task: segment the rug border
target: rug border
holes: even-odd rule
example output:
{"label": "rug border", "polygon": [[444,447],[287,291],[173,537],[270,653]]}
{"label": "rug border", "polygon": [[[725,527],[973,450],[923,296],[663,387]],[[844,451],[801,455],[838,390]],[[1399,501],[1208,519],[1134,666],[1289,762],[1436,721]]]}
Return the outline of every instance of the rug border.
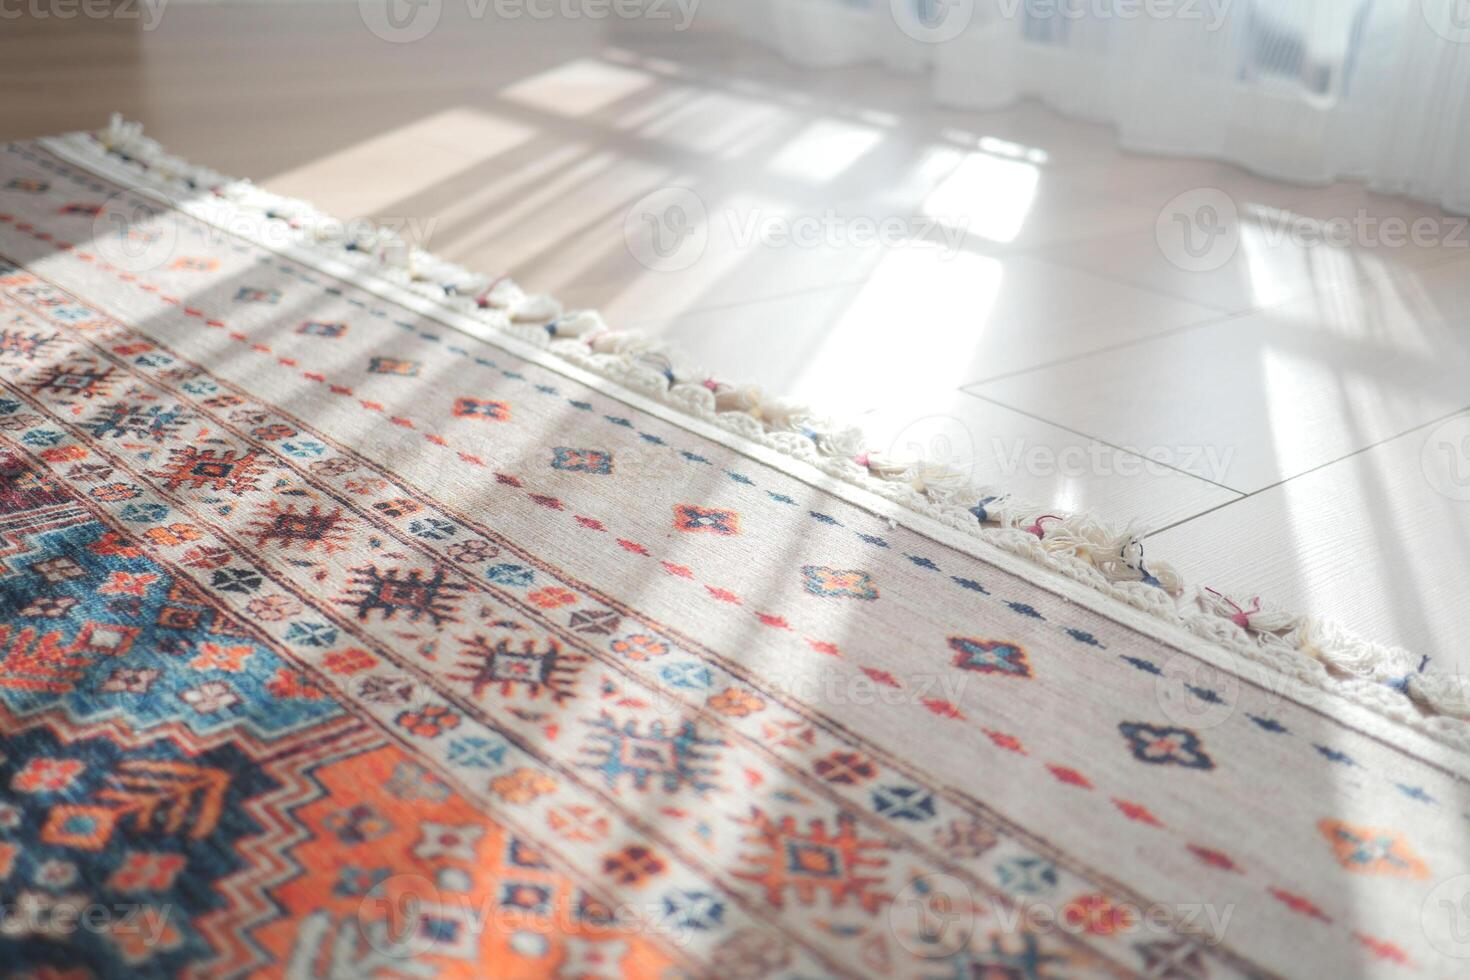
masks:
{"label": "rug border", "polygon": [[[1277,694],[1458,775],[1470,778],[1470,726],[1454,717],[1422,714],[1408,690],[1412,676],[1397,684],[1367,676],[1335,677],[1319,661],[1275,635],[1255,638],[1227,617],[1179,608],[1163,589],[1133,581],[1111,581],[1079,556],[1046,552],[1040,536],[1016,526],[986,527],[962,505],[937,506],[922,492],[876,479],[866,468],[834,466],[816,451],[824,434],[765,426],[749,412],[724,411],[675,396],[674,372],[649,367],[647,343],[615,345],[604,352],[584,341],[585,351],[552,342],[551,331],[515,324],[515,310],[548,310],[547,301],[524,295],[510,283],[504,304],[467,313],[414,287],[411,277],[362,251],[346,251],[342,241],[318,241],[304,231],[275,241],[254,233],[269,205],[293,217],[293,225],[329,219],[309,207],[168,156],[137,127],[115,118],[104,134],[74,133],[34,141],[59,157],[249,242],[338,278],[467,335],[496,346],[768,466],[892,522],[1001,569],[1121,625],[1251,683],[1265,683]],[[1329,630],[1334,646],[1372,657],[1370,676],[1408,656]],[[668,376],[660,388],[647,382],[653,372]],[[1263,666],[1269,677],[1252,677],[1249,665]],[[426,255],[439,266],[474,275]],[[508,282],[501,276],[485,294]],[[971,519],[957,519],[956,508]]]}

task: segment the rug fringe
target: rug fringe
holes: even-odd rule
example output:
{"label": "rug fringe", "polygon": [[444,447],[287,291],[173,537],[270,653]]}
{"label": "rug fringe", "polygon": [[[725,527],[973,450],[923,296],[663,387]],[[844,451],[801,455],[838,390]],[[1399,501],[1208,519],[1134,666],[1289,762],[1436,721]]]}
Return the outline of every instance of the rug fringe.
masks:
{"label": "rug fringe", "polygon": [[638,333],[611,330],[594,310],[565,312],[551,297],[526,293],[508,277],[477,274],[413,246],[389,230],[341,222],[300,201],[284,198],[171,155],[134,124],[115,114],[107,127],[94,134],[72,134],[62,139],[102,149],[171,186],[213,195],[298,228],[303,243],[360,266],[393,283],[713,425],[814,466],[831,475],[1064,576],[1233,652],[1417,728],[1453,747],[1470,752],[1470,684],[1463,676],[1429,675],[1409,652],[1372,643],[1313,617],[1297,616],[1207,589],[1189,587],[1167,563],[1145,558],[1142,537],[1130,528],[1115,528],[1086,515],[1055,515],[1003,492],[970,485],[964,474],[933,462],[897,460],[866,448],[862,430],[824,416],[800,402],[772,396],[755,386],[726,383],[687,366],[664,345]]}

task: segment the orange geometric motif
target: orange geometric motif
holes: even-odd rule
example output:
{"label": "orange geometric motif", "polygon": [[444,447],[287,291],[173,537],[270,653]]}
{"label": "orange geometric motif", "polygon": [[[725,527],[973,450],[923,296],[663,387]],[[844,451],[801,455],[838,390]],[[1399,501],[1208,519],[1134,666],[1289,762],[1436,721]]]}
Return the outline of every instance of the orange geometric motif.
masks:
{"label": "orange geometric motif", "polygon": [[769,903],[784,909],[786,890],[792,890],[802,905],[811,905],[820,891],[826,893],[833,908],[843,907],[850,897],[868,914],[876,915],[890,897],[871,889],[882,880],[863,871],[886,867],[887,859],[867,852],[888,847],[882,840],[864,840],[857,835],[854,817],[843,812],[836,816],[837,833],[829,833],[822,818],[811,819],[808,833],[799,832],[796,818],[788,816],[777,822],[755,807],[749,819],[740,821],[756,831],[742,840],[762,847],[764,851],[740,855],[754,870],[733,872],[735,877],[762,885]]}
{"label": "orange geometric motif", "polygon": [[1421,879],[1429,876],[1429,869],[1413,852],[1400,836],[1394,832],[1361,827],[1330,819],[1322,819],[1317,826],[1330,843],[1335,857],[1344,868],[1359,873]]}

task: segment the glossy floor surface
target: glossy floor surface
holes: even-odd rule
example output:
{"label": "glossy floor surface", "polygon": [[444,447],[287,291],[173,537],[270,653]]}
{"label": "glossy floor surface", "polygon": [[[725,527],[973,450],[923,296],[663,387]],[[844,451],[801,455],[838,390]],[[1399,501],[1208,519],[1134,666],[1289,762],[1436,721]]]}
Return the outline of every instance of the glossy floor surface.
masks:
{"label": "glossy floor surface", "polygon": [[[1149,551],[1220,591],[1327,616],[1365,635],[1425,654],[1441,672],[1470,666],[1470,299],[1470,231],[1432,208],[1342,184],[1318,189],[1278,184],[1217,163],[1136,156],[1117,150],[1106,127],[1065,119],[1033,104],[981,115],[935,108],[920,79],[868,68],[806,73],[695,18],[687,32],[649,21],[506,21],[472,15],[487,5],[444,4],[437,29],[414,43],[388,43],[366,28],[355,4],[173,5],[150,30],[135,19],[4,21],[0,34],[0,139],[93,127],[120,110],[180,154],[348,216],[384,220],[447,258],[518,281],[676,343],[722,378],[752,381],[867,420],[876,447],[925,452],[1058,510],[1088,510],[1147,530]],[[1221,191],[1235,214],[1233,249],[1202,264],[1170,243],[1171,201],[1219,201]],[[1402,219],[1427,232],[1399,245],[1390,219]]]}

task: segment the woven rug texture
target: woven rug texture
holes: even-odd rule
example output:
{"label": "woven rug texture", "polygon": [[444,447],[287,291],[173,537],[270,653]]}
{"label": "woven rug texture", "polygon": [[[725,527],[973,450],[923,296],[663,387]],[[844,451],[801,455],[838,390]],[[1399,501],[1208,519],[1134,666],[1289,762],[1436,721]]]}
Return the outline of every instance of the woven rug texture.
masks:
{"label": "woven rug texture", "polygon": [[808,472],[487,330],[477,337],[386,279],[289,248],[290,221],[240,207],[213,223],[146,193],[159,179],[123,157],[78,141],[0,147],[0,972],[7,976],[566,977],[1464,977],[1466,941],[1431,913],[1469,868],[1463,754],[1324,690],[1198,650],[1016,565],[897,520]]}

